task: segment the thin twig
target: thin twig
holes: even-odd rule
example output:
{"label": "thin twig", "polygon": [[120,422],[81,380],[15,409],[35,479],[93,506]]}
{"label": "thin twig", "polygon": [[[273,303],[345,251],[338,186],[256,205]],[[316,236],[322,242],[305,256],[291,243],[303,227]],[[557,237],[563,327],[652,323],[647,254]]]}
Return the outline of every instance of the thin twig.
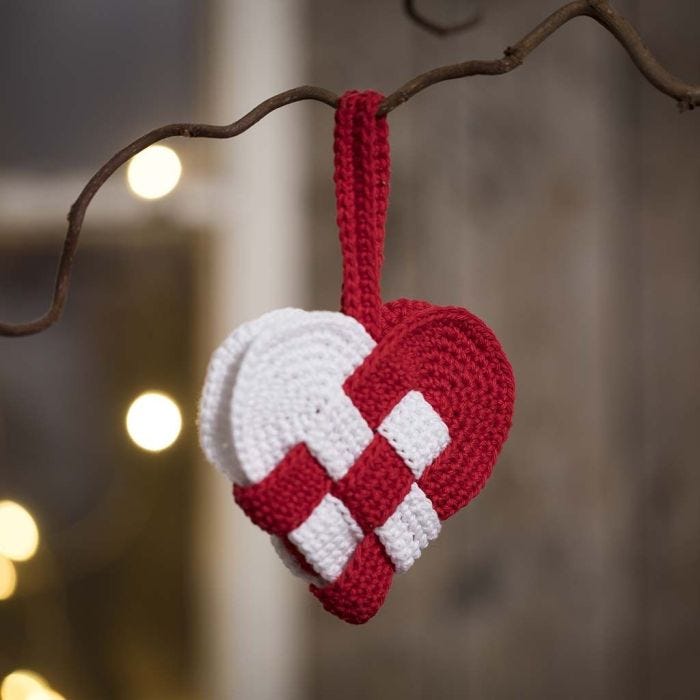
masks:
{"label": "thin twig", "polygon": [[417,9],[415,0],[404,0],[404,9],[407,15],[417,24],[428,31],[438,36],[442,37],[462,32],[475,26],[481,21],[481,14],[477,6],[474,7],[470,16],[466,19],[451,25],[441,24],[429,19]]}
{"label": "thin twig", "polygon": [[46,314],[34,321],[16,324],[0,323],[0,336],[18,337],[36,334],[49,328],[59,320],[66,303],[75,256],[86,211],[94,196],[114,172],[131,158],[151,145],[167,138],[176,136],[225,139],[241,134],[274,110],[292,103],[305,100],[315,100],[336,108],[338,96],[327,90],[310,86],[304,86],[283,92],[264,101],[240,119],[231,124],[222,126],[197,123],[176,123],[157,128],[137,139],[110,158],[90,179],[70,209],[68,216],[68,226],[59,263],[52,303]]}
{"label": "thin twig", "polygon": [[700,86],[686,83],[669,73],[650,52],[633,26],[621,15],[612,8],[606,0],[575,0],[555,11],[518,42],[505,50],[504,57],[494,60],[473,60],[437,68],[415,77],[386,98],[380,106],[378,114],[385,115],[426,88],[444,81],[477,75],[499,75],[507,73],[520,66],[528,55],[550,36],[571,19],[583,16],[590,17],[608,30],[623,46],[639,70],[654,87],[676,100],[682,112],[700,105]]}
{"label": "thin twig", "polygon": [[[526,57],[546,39],[569,20],[583,15],[592,18],[611,33],[623,46],[639,70],[655,88],[677,101],[682,111],[700,106],[700,86],[686,83],[668,72],[649,51],[632,25],[609,5],[608,0],[575,0],[554,12],[517,43],[506,49],[502,58],[494,60],[474,60],[438,68],[416,77],[385,98],[378,109],[378,116],[386,115],[426,88],[443,81],[475,75],[500,75],[511,71],[521,65]],[[132,157],[154,143],[173,136],[200,138],[231,138],[245,131],[272,111],[297,101],[315,100],[336,108],[338,96],[325,89],[308,86],[302,86],[279,94],[266,100],[236,122],[223,126],[200,124],[172,124],[158,128],[139,138],[110,158],[89,181],[70,210],[68,217],[68,227],[59,264],[52,303],[45,315],[34,321],[16,324],[0,323],[0,336],[26,336],[44,331],[58,321],[65,307],[73,264],[81,229],[87,208],[96,193],[112,174]]]}

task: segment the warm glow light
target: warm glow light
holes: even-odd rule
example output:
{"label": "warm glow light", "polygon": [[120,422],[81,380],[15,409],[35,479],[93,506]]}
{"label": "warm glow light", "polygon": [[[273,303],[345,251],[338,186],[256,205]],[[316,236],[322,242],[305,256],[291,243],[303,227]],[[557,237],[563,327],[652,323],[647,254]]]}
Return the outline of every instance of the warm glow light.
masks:
{"label": "warm glow light", "polygon": [[127,170],[127,182],[133,193],[142,198],[151,200],[163,197],[171,192],[178,184],[182,171],[181,162],[176,152],[167,146],[153,145],[133,157],[130,161]]}
{"label": "warm glow light", "polygon": [[31,558],[36,552],[39,542],[39,534],[37,526],[30,513],[20,505],[11,501],[0,501],[0,555],[16,561],[25,561]]}
{"label": "warm glow light", "polygon": [[65,700],[64,696],[53,690],[48,688],[42,688],[44,689],[33,690],[27,697],[26,695],[26,700]]}
{"label": "warm glow light", "polygon": [[135,444],[145,450],[155,452],[162,451],[169,447],[177,440],[182,428],[182,417],[178,406],[172,398],[160,392],[147,392],[138,397],[131,405],[127,413],[126,424],[128,433]]}
{"label": "warm glow light", "polygon": [[[1,700],[29,700],[37,694],[49,692],[48,683],[40,676],[32,671],[24,670],[17,670],[10,674],[4,679],[0,688],[0,696]],[[51,696],[39,695],[38,697],[42,699]]]}
{"label": "warm glow light", "polygon": [[0,601],[9,599],[14,594],[17,583],[17,574],[12,561],[0,555]]}

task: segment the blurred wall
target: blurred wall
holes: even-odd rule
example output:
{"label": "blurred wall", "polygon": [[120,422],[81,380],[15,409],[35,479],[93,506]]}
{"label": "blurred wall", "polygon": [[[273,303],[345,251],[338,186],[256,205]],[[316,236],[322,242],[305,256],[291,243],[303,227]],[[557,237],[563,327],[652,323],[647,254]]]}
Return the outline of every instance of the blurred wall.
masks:
{"label": "blurred wall", "polygon": [[0,168],[23,172],[48,172],[59,174],[67,169],[90,167],[146,130],[165,122],[191,119],[197,91],[198,48],[196,42],[198,25],[202,21],[204,4],[186,0],[103,0],[56,2],[1,0],[0,63],[5,67],[0,78],[0,93],[3,105],[0,115],[1,133],[13,135],[0,144]]}
{"label": "blurred wall", "polygon": [[[187,547],[192,526],[192,465],[196,448],[194,431],[195,331],[196,251],[194,232],[201,229],[188,159],[184,158],[188,205],[176,195],[163,202],[144,203],[130,194],[121,170],[99,194],[89,210],[68,306],[60,324],[44,334],[20,339],[0,339],[0,500],[14,499],[29,509],[38,524],[41,542],[35,557],[16,566],[18,586],[11,597],[0,602],[0,685],[13,670],[28,669],[40,674],[66,698],[190,698],[193,685],[193,577]],[[0,318],[11,322],[35,318],[47,308],[68,208],[93,171],[116,149],[158,123],[194,116],[198,5],[188,0],[139,0],[47,3],[31,0],[0,3],[0,131]],[[126,434],[124,419],[129,404],[140,392],[154,388],[167,392],[181,405],[186,428],[174,448],[159,455],[141,452]],[[1,688],[2,700],[20,700],[23,696]]]}
{"label": "blurred wall", "polygon": [[[700,159],[698,114],[679,115],[672,101],[650,88],[610,36],[588,19],[578,19],[553,36],[514,73],[499,78],[473,78],[433,87],[391,114],[393,177],[384,280],[385,299],[407,296],[466,306],[493,326],[513,362],[518,386],[514,428],[489,484],[479,498],[450,521],[410,573],[396,581],[384,610],[364,628],[351,629],[308,604],[312,622],[309,697],[494,698],[542,698],[699,697],[700,681],[695,668],[700,648],[700,484],[694,435],[700,419],[700,314],[700,240],[698,233]],[[483,24],[465,35],[439,40],[410,24],[397,2],[310,2],[310,82],[341,91],[353,87],[390,91],[420,71],[468,58],[494,58],[559,4],[551,0],[482,2]],[[615,4],[633,20],[665,66],[690,80],[700,78],[697,38],[700,10],[693,0],[621,2]],[[340,261],[334,230],[331,176],[331,114],[314,113],[313,174],[315,306],[333,308],[338,304]],[[461,0],[418,3],[436,19],[457,20],[469,10]]]}
{"label": "blurred wall", "polygon": [[[307,307],[309,286],[306,264],[308,214],[302,195],[307,176],[308,150],[308,105],[294,105],[271,115],[231,142],[214,142],[211,147],[215,192],[210,211],[210,264],[202,272],[202,304],[200,312],[206,328],[200,344],[203,360],[239,325],[271,309],[288,306]],[[299,602],[305,593],[280,562],[266,533],[253,526],[233,503],[230,481],[201,460],[197,474],[201,486],[198,494],[197,561],[200,614],[199,694],[204,698],[274,700],[302,698],[302,677],[306,652]],[[225,124],[237,119],[267,97],[304,82],[306,32],[303,0],[284,2],[276,0],[237,1],[217,0],[210,2],[205,81],[209,87],[207,121]]]}

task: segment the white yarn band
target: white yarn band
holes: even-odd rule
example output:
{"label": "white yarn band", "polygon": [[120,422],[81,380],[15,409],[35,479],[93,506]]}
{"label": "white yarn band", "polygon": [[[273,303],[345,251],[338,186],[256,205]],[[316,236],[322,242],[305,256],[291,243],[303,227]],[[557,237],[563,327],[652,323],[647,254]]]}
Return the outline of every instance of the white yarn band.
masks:
{"label": "white yarn band", "polygon": [[414,474],[415,478],[419,479],[423,472],[447,446],[450,441],[449,431],[445,423],[419,391],[409,391],[393,409],[378,428],[378,432],[386,438]]}
{"label": "white yarn band", "polygon": [[340,575],[363,535],[362,531],[343,502],[328,493],[305,522],[289,534],[289,540],[296,545],[316,572],[327,581],[332,582]]}
{"label": "white yarn band", "polygon": [[422,550],[428,546],[429,542],[437,537],[442,527],[439,518],[426,494],[414,483],[409,492],[390,517],[375,531],[392,561],[397,572],[401,573],[407,571],[420,556]]}

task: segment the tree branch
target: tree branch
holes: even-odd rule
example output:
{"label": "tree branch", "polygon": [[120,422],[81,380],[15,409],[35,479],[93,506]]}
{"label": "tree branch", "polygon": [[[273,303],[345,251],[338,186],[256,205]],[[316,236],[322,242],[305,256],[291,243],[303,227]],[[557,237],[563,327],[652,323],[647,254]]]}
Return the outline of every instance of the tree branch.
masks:
{"label": "tree branch", "polygon": [[428,31],[440,37],[462,32],[475,26],[481,21],[481,14],[478,8],[474,7],[470,16],[466,19],[451,25],[441,24],[431,20],[420,12],[416,6],[415,0],[404,0],[404,10],[409,17],[417,24]]}
{"label": "tree branch", "polygon": [[[585,16],[593,19],[612,34],[625,49],[638,69],[655,88],[676,100],[682,112],[700,106],[700,85],[686,83],[673,75],[660,64],[645,45],[632,25],[611,7],[607,0],[574,0],[554,12],[518,42],[506,49],[502,58],[493,60],[474,60],[433,69],[414,78],[384,99],[378,110],[378,116],[386,115],[426,88],[443,81],[476,75],[500,75],[516,69],[532,51],[567,22],[576,17]],[[68,226],[59,264],[51,306],[43,316],[33,321],[24,323],[0,323],[0,336],[14,337],[31,335],[44,331],[58,321],[65,307],[75,255],[86,210],[95,195],[110,176],[132,157],[154,143],[173,136],[196,138],[231,138],[244,132],[272,111],[292,103],[311,99],[336,108],[338,96],[325,89],[309,86],[304,86],[281,93],[266,100],[237,121],[223,126],[192,123],[172,124],[160,127],[135,140],[108,160],[90,179],[69,211]]]}
{"label": "tree branch", "polygon": [[677,101],[682,112],[700,105],[700,86],[686,83],[671,74],[660,64],[645,45],[634,27],[621,15],[614,10],[606,0],[574,0],[554,12],[518,42],[504,50],[504,57],[494,60],[473,60],[437,68],[415,77],[386,98],[380,106],[379,115],[385,115],[423,90],[440,82],[476,75],[499,75],[507,73],[520,66],[529,54],[561,27],[573,18],[584,16],[592,18],[611,33],[623,46],[639,70],[654,87]]}

